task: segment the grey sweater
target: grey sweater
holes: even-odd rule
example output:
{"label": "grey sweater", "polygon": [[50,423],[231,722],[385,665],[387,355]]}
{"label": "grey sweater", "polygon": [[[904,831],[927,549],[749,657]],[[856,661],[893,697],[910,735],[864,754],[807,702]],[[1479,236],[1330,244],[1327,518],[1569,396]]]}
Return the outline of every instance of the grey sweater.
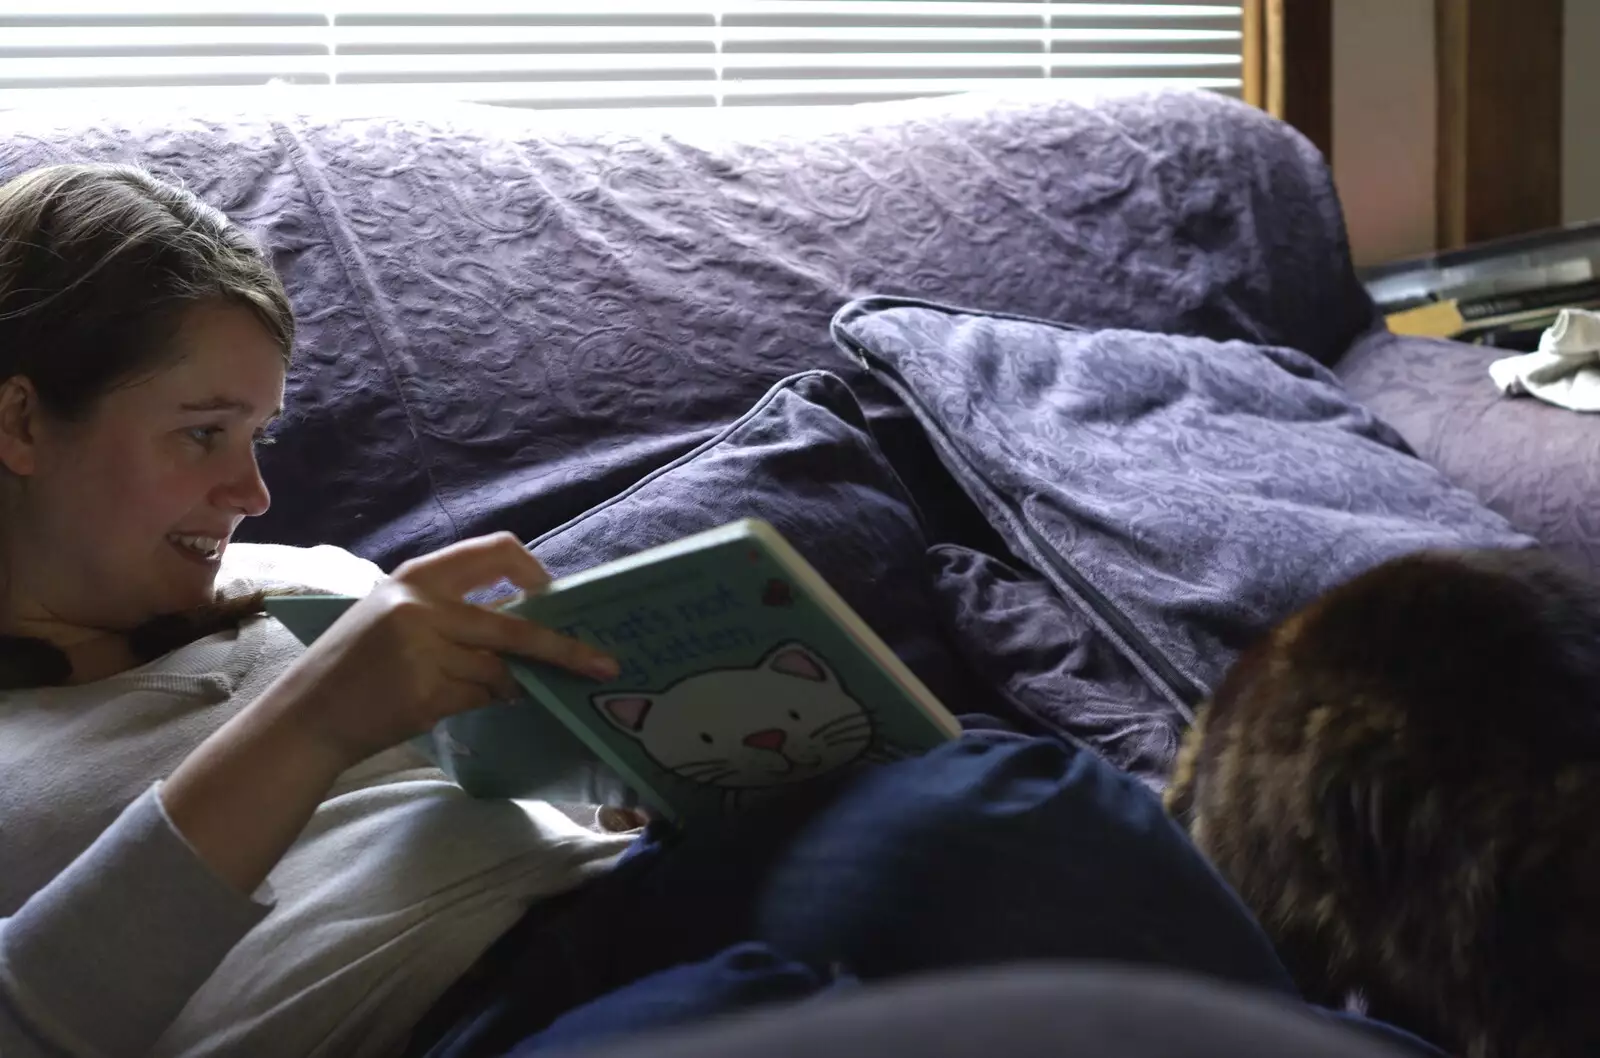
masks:
{"label": "grey sweater", "polygon": [[[254,900],[230,889],[198,859],[162,812],[157,785],[193,748],[263,689],[301,650],[276,622],[261,620],[185,648],[155,663],[97,684],[0,695],[0,916],[0,999],[0,1056],[77,1055],[382,1056],[400,1049],[413,1022],[533,901],[568,889],[606,867],[626,840],[592,834],[548,806],[472,800],[405,748],[381,756],[344,775]],[[296,583],[330,591],[364,593],[381,573],[338,550],[234,546],[225,561],[224,576],[252,584]]]}

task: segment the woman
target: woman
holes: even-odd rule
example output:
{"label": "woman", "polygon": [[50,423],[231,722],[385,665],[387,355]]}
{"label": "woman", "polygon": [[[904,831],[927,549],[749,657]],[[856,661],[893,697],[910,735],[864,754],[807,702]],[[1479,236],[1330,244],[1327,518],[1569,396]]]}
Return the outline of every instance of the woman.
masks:
{"label": "woman", "polygon": [[[471,800],[401,745],[439,720],[509,691],[504,652],[608,679],[615,663],[584,644],[462,601],[467,592],[504,580],[534,590],[548,579],[537,561],[506,535],[471,540],[401,565],[391,577],[338,549],[229,545],[235,528],[270,502],[254,456],[281,404],[294,324],[283,288],[257,250],[214,209],[133,169],[69,165],[27,173],[0,188],[0,747],[6,786],[0,837],[0,1052],[128,1054],[493,1054],[560,1043],[926,969],[1034,956],[1111,958],[1187,968],[1284,995],[1293,994],[1261,932],[1137,786],[1089,756],[1046,741],[968,742],[738,819],[726,832],[650,837],[608,875],[623,840],[584,831],[547,807]],[[261,587],[338,590],[366,597],[309,650],[259,613]]]}
{"label": "woman", "polygon": [[[281,284],[246,238],[194,198],[131,170],[64,166],[26,174],[0,189],[0,525],[6,682],[0,732],[7,795],[0,816],[0,914],[16,914],[3,936],[17,1012],[46,1043],[88,1042],[109,1053],[144,1054],[173,1023],[160,1051],[173,1053],[220,1032],[273,1037],[281,1053],[305,1053],[372,1007],[422,1009],[535,899],[574,886],[614,857],[620,842],[569,826],[556,814],[469,800],[404,750],[377,756],[447,713],[485,703],[508,686],[495,652],[508,649],[581,670],[605,671],[603,656],[541,628],[462,603],[463,592],[504,579],[531,589],[547,577],[513,538],[476,539],[405,566],[392,578],[335,549],[229,548],[234,528],[270,502],[253,454],[280,406],[294,323]],[[219,576],[371,593],[337,630],[304,655],[282,629],[254,619],[258,598],[212,607]],[[195,610],[216,627],[192,629],[196,641],[166,654],[160,615]],[[138,927],[139,949],[123,952],[121,930]],[[70,916],[65,951],[53,916]],[[0,1053],[27,1053],[0,1035]],[[273,893],[258,890],[274,866]]]}

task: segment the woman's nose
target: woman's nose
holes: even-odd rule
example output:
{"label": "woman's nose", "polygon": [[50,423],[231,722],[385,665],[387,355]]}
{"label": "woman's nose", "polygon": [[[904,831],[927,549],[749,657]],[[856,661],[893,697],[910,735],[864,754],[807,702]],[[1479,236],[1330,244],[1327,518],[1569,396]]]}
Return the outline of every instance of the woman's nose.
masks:
{"label": "woman's nose", "polygon": [[252,453],[247,464],[235,480],[229,482],[225,487],[222,506],[238,510],[248,517],[254,517],[265,513],[270,507],[271,497],[256,460]]}

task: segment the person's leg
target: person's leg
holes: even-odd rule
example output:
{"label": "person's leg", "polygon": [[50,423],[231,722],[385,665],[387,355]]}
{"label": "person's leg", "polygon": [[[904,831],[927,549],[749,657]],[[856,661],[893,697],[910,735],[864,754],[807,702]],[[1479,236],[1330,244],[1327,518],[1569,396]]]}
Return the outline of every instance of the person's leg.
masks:
{"label": "person's leg", "polygon": [[691,1029],[657,1033],[583,1052],[591,1058],[871,1058],[915,1053],[920,1058],[1261,1058],[1400,1058],[1441,1053],[1418,1044],[1390,1043],[1353,1030],[1280,998],[1184,975],[1079,965],[981,971],[866,987],[852,994],[725,1019]]}
{"label": "person's leg", "polygon": [[[728,948],[754,940],[754,904],[770,863],[806,822],[824,809],[845,780],[800,790],[795,797],[761,803],[715,827],[682,834],[661,823],[652,824],[612,870],[581,889],[535,906],[423,1017],[406,1058],[485,1058],[503,1053],[552,1024],[560,1016],[600,1002],[604,1019],[617,1024],[630,1017],[622,1007],[645,994],[627,987],[664,971],[706,963]],[[737,1006],[737,993],[727,993],[730,1002]]]}
{"label": "person's leg", "polygon": [[1153,793],[1094,754],[1049,740],[959,741],[922,757],[864,774],[787,842],[768,872],[757,904],[755,938],[817,967],[840,963],[867,979],[1021,959],[1091,959],[1184,970],[1287,995],[1297,994],[1266,936],[1244,905],[1166,815]]}
{"label": "person's leg", "polygon": [[615,894],[589,904],[591,917],[603,901],[604,929],[614,950],[599,990],[752,939],[825,971],[840,963],[866,979],[1025,959],[1095,959],[1184,970],[1293,995],[1295,990],[1260,925],[1144,786],[1092,753],[1049,739],[967,737],[913,759],[865,770],[838,788],[816,791],[735,817],[725,827],[670,839],[631,877],[615,876]]}
{"label": "person's leg", "polygon": [[734,944],[757,941],[828,976],[839,967],[867,979],[1023,959],[1092,959],[1178,968],[1291,995],[1294,990],[1260,928],[1146,789],[1090,753],[1049,740],[968,738],[926,754],[757,806],[714,828],[676,835],[658,828],[637,856],[555,907],[537,909],[499,945],[506,953],[469,1015],[457,1021],[426,1054],[431,1058],[474,1058],[503,1052],[563,1014],[662,969],[697,963]]}

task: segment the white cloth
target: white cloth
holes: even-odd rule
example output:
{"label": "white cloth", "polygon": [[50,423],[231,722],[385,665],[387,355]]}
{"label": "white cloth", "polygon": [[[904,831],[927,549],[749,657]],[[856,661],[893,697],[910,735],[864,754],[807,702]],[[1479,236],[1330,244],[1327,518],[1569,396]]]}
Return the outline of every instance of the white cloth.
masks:
{"label": "white cloth", "polygon": [[1543,334],[1537,351],[1496,360],[1489,365],[1490,376],[1502,393],[1513,396],[1527,394],[1555,405],[1581,412],[1600,412],[1600,312],[1578,309],[1565,309]]}
{"label": "white cloth", "polygon": [[[267,881],[272,908],[234,947],[150,1052],[157,1058],[382,1058],[400,1050],[414,1021],[534,901],[566,891],[607,868],[629,839],[589,832],[547,805],[472,799],[404,745],[345,773]],[[259,619],[183,648],[147,665],[93,684],[0,693],[0,916],[10,914],[72,863],[134,801],[271,682],[304,649],[278,621]],[[338,549],[234,545],[226,551],[220,582],[231,588],[286,584],[363,594],[383,575],[376,567]],[[166,979],[154,967],[146,979],[125,982],[130,995]]]}

